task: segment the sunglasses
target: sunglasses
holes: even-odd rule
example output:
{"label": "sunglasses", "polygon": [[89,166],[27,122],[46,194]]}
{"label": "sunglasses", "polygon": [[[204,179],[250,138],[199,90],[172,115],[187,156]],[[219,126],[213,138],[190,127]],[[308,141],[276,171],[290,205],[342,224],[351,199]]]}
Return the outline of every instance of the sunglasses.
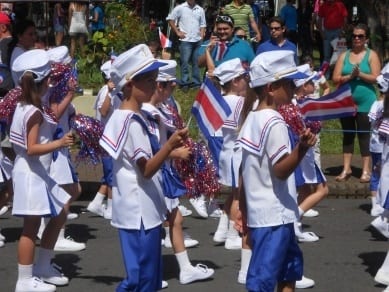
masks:
{"label": "sunglasses", "polygon": [[359,38],[357,39],[362,39],[366,37],[364,34],[352,34],[352,38],[354,39]]}
{"label": "sunglasses", "polygon": [[278,27],[269,27],[270,31],[274,31],[272,30],[278,31],[282,29],[282,27],[280,26]]}
{"label": "sunglasses", "polygon": [[218,23],[222,22],[231,24],[233,27],[234,23],[231,17],[230,17],[226,15],[219,15],[218,17],[217,15],[215,22]]}
{"label": "sunglasses", "polygon": [[236,37],[242,39],[246,40],[247,38],[247,36],[245,35],[235,35]]}

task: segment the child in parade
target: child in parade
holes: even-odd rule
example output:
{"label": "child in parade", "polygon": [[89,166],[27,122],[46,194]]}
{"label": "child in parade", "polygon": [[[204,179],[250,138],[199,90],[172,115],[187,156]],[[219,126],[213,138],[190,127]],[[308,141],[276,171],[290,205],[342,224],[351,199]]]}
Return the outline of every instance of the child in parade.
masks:
{"label": "child in parade", "polygon": [[294,291],[295,281],[301,279],[303,274],[303,260],[301,251],[297,243],[294,231],[294,223],[298,217],[298,208],[294,193],[296,188],[293,173],[308,150],[316,141],[315,135],[305,128],[300,134],[300,140],[293,149],[290,143],[287,126],[284,120],[277,110],[280,105],[290,103],[293,96],[293,80],[308,77],[297,70],[292,51],[273,51],[259,54],[250,65],[250,86],[253,90],[246,99],[251,105],[258,99],[258,107],[246,116],[238,137],[238,143],[242,150],[242,176],[245,195],[240,198],[244,201],[240,204],[242,215],[247,221],[247,225],[252,248],[252,254],[247,274],[246,287],[249,291],[273,291],[278,284],[278,291]]}
{"label": "child in parade", "polygon": [[[19,292],[26,291],[56,291],[56,285],[66,285],[69,281],[67,277],[63,276],[51,263],[54,247],[61,227],[66,219],[66,212],[63,208],[70,198],[69,194],[57,184],[49,175],[49,170],[52,160],[52,152],[63,147],[70,147],[73,143],[73,137],[71,133],[65,133],[63,137],[52,141],[57,124],[49,115],[43,112],[42,104],[46,97],[49,81],[49,76],[51,68],[47,52],[43,50],[30,50],[20,55],[13,64],[12,68],[22,89],[21,99],[18,103],[13,117],[10,129],[10,141],[13,145],[16,157],[12,174],[14,191],[14,200],[12,214],[16,216],[22,216],[24,221],[22,233],[18,245],[18,278],[15,291]],[[34,260],[35,242],[42,216],[52,216],[44,231],[40,243],[39,254],[34,266]]]}
{"label": "child in parade", "polygon": [[224,122],[221,128],[221,132],[223,140],[219,157],[219,183],[229,188],[229,194],[224,205],[224,210],[219,220],[218,226],[213,238],[214,242],[223,242],[226,249],[241,249],[242,245],[242,239],[239,235],[238,231],[234,228],[234,224],[236,217],[236,212],[239,202],[239,193],[238,189],[239,171],[241,160],[241,150],[234,151],[234,146],[238,133],[238,129],[241,125],[241,120],[240,115],[243,107],[248,81],[248,76],[247,72],[243,67],[239,58],[235,58],[224,62],[215,68],[213,73],[221,86],[224,98],[228,104],[231,110],[231,114]]}
{"label": "child in parade", "polygon": [[112,218],[111,224],[118,229],[124,263],[126,270],[126,277],[118,286],[116,291],[155,291],[161,288],[162,278],[161,255],[161,229],[167,210],[160,181],[161,177],[160,169],[164,162],[175,148],[182,146],[188,134],[187,128],[174,132],[157,153],[153,154],[152,147],[155,142],[144,127],[148,122],[141,114],[142,103],[148,102],[155,91],[158,68],[166,64],[154,59],[150,50],[146,45],[140,44],[118,56],[111,65],[111,77],[115,85],[116,90],[120,90],[123,94],[123,99],[120,108],[115,111],[106,125],[100,144],[113,157]]}
{"label": "child in parade", "polygon": [[[103,176],[101,181],[101,185],[93,200],[87,205],[87,210],[106,219],[112,219],[112,157],[106,155],[102,157],[103,172]],[[115,86],[110,77],[110,70],[112,62],[111,59],[102,65],[100,69],[101,69],[104,80],[105,78],[106,83],[98,92],[94,107],[96,113],[95,117],[105,125],[108,121],[115,109],[119,108],[121,101],[117,94],[112,94]],[[106,205],[102,203],[106,199]]]}
{"label": "child in parade", "polygon": [[[380,172],[381,173],[377,196],[377,203],[379,203],[384,210],[371,224],[375,228],[383,235],[387,238],[389,238],[389,188],[388,184],[389,174],[389,64],[385,64],[387,65],[382,69],[381,73],[377,78],[377,83],[379,90],[384,97],[382,117],[383,119],[378,130],[380,137],[383,141],[382,158]],[[389,251],[388,251],[383,263],[377,272],[374,279],[377,282],[388,286],[384,291],[389,291]]]}
{"label": "child in parade", "polygon": [[[180,272],[179,277],[180,284],[187,284],[194,281],[206,279],[210,277],[214,274],[214,270],[202,264],[198,264],[194,267],[190,262],[186,248],[198,245],[198,241],[190,238],[188,235],[184,234],[182,226],[183,221],[183,217],[179,208],[179,197],[171,198],[165,196],[165,199],[168,211],[167,216],[168,221],[164,225],[166,236],[164,241],[165,247],[172,247],[178,263]],[[165,104],[167,100],[171,95],[176,85],[176,71],[177,63],[173,60],[160,60],[167,64],[159,68],[157,80],[157,87],[149,103],[143,103],[142,110],[149,117],[157,123],[156,129],[150,129],[150,132],[154,132],[162,146],[170,135],[176,131],[173,119],[173,108]],[[188,160],[191,154],[190,148],[186,146],[182,146],[172,151],[169,157],[169,160],[183,159]],[[167,161],[168,167],[172,167],[170,165],[173,161]]]}

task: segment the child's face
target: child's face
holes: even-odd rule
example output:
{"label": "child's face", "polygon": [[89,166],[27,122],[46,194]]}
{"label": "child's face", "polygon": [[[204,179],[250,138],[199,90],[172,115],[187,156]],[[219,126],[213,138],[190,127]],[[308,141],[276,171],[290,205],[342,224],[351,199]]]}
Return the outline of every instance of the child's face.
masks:
{"label": "child's face", "polygon": [[138,101],[139,103],[148,102],[150,101],[151,97],[155,91],[157,83],[156,80],[158,74],[158,70],[153,70],[155,71],[148,72],[139,76],[137,76],[131,81],[132,83],[132,90],[131,95],[135,97]]}
{"label": "child's face", "polygon": [[313,94],[315,90],[314,83],[311,81],[309,81],[303,85],[304,91],[304,95],[308,95]]}
{"label": "child's face", "polygon": [[275,105],[277,106],[290,103],[292,98],[293,98],[294,88],[294,84],[292,80],[288,79],[282,79],[282,80],[275,82],[272,84],[274,100]]}

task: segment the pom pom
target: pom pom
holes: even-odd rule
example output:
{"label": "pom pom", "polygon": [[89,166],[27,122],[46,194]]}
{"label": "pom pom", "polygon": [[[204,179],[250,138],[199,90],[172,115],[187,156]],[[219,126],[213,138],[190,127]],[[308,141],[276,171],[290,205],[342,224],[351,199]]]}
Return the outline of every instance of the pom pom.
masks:
{"label": "pom pom", "polygon": [[22,93],[22,89],[19,87],[15,87],[17,88],[12,89],[5,95],[3,99],[0,100],[0,120],[6,122],[8,126],[10,126],[16,107],[17,103],[20,99]]}
{"label": "pom pom", "polygon": [[95,165],[101,161],[102,156],[109,155],[99,146],[99,141],[103,133],[104,129],[104,125],[99,121],[91,117],[80,114],[76,114],[70,121],[70,128],[79,136],[81,143],[81,147],[79,152],[77,156],[77,161],[83,161],[90,162]]}
{"label": "pom pom", "polygon": [[66,64],[57,63],[53,63],[51,67],[50,80],[50,84],[51,90],[49,98],[50,102],[59,103],[63,100],[66,95],[68,94],[69,90],[73,90],[77,84],[77,78],[73,71],[71,66]]}

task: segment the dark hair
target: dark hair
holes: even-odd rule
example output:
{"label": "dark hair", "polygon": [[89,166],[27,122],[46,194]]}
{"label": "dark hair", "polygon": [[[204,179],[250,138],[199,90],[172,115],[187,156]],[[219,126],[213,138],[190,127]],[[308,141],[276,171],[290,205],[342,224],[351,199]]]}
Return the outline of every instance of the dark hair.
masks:
{"label": "dark hair", "polygon": [[220,23],[224,23],[230,25],[233,29],[234,25],[234,20],[230,15],[226,14],[220,14],[216,16],[215,22],[216,24]]}
{"label": "dark hair", "polygon": [[19,40],[18,37],[24,33],[27,29],[31,27],[35,27],[35,23],[32,20],[28,19],[23,19],[14,23],[12,31],[12,39],[8,46],[8,52],[9,60],[7,60],[7,64],[10,68],[10,60],[14,49]]}
{"label": "dark hair", "polygon": [[368,26],[366,24],[362,23],[359,23],[353,27],[353,30],[359,29],[360,30],[364,30],[366,35],[366,38],[369,38],[370,34],[370,30]]}
{"label": "dark hair", "polygon": [[284,21],[281,17],[277,16],[274,16],[270,18],[268,22],[269,27],[272,22],[276,22],[280,24],[282,28],[283,27],[285,26],[285,22]]}
{"label": "dark hair", "polygon": [[312,63],[313,65],[314,59],[312,55],[304,55],[302,56],[301,57],[301,64],[303,64]]}

